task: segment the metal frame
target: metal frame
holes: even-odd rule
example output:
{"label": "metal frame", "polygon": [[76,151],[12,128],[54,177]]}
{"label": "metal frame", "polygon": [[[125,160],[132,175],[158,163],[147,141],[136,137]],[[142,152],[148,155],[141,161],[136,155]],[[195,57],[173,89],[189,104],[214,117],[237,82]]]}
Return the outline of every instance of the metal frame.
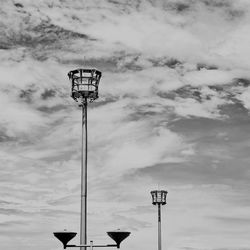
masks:
{"label": "metal frame", "polygon": [[98,89],[100,80],[102,73],[99,71],[95,69],[75,69],[77,70],[73,70],[68,73],[68,76],[71,82],[71,96],[74,100],[78,102],[80,98],[80,101],[89,99],[89,102],[93,102],[94,100],[98,98]]}
{"label": "metal frame", "polygon": [[152,204],[155,205],[160,204],[165,205],[166,203],[166,197],[168,192],[164,190],[153,190],[155,191],[151,191],[152,199]]}
{"label": "metal frame", "polygon": [[91,250],[95,247],[115,247],[119,248],[117,244],[113,244],[101,245],[94,245],[92,240],[91,242],[90,240],[90,244],[89,245],[85,244],[87,245],[83,244],[85,245],[66,245],[65,248],[70,247],[86,247],[84,248],[90,247]]}

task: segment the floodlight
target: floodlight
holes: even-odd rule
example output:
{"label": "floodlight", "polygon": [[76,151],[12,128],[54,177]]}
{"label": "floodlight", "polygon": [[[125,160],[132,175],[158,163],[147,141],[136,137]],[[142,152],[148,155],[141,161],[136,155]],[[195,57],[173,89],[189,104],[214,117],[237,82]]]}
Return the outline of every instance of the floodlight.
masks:
{"label": "floodlight", "polygon": [[66,248],[66,246],[69,241],[75,237],[77,233],[75,232],[70,232],[65,231],[61,232],[55,232],[53,233],[55,237],[61,241],[64,247],[65,250]]}
{"label": "floodlight", "polygon": [[75,101],[80,102],[78,101],[88,100],[91,102],[96,99],[98,98],[98,88],[100,80],[102,73],[99,71],[95,69],[75,69],[77,70],[73,70],[68,73],[69,80],[71,81],[71,96]]}
{"label": "floodlight", "polygon": [[115,231],[111,231],[106,233],[116,242],[117,246],[117,248],[120,248],[120,243],[126,238],[130,235],[130,232],[120,231],[121,230],[117,230]]}

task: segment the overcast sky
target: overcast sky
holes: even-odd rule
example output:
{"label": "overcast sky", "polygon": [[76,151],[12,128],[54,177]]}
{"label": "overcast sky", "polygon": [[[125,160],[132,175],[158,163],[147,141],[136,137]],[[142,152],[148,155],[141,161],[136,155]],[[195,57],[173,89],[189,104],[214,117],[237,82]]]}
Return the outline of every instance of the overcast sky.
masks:
{"label": "overcast sky", "polygon": [[[250,135],[250,0],[49,0],[0,0],[0,190],[0,241],[2,250],[59,250],[63,247],[53,236],[52,232],[66,229],[79,232],[80,200],[81,110],[70,96],[70,84],[66,76],[69,71],[78,68],[98,68],[103,74],[100,84],[99,99],[89,105],[88,224],[88,239],[98,243],[113,243],[106,235],[106,231],[118,228],[131,231],[131,235],[121,246],[123,250],[152,250],[157,248],[157,208],[151,204],[150,190],[163,189],[168,191],[168,204],[162,208],[162,226],[163,250],[250,250],[250,183]],[[79,237],[71,242],[78,243]]]}

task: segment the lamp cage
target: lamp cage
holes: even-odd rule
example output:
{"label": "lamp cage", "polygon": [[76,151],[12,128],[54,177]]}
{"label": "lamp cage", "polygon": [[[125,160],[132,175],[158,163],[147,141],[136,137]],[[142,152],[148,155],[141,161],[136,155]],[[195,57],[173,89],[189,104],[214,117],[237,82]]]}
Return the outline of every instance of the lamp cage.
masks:
{"label": "lamp cage", "polygon": [[98,98],[98,88],[100,80],[102,73],[99,71],[95,69],[75,69],[77,70],[73,70],[68,73],[69,80],[71,81],[71,96],[76,102],[81,101],[85,100],[85,101],[89,100],[91,102]]}
{"label": "lamp cage", "polygon": [[152,204],[154,205],[158,204],[165,205],[166,203],[166,197],[168,192],[164,190],[153,190],[155,191],[151,191],[152,199]]}

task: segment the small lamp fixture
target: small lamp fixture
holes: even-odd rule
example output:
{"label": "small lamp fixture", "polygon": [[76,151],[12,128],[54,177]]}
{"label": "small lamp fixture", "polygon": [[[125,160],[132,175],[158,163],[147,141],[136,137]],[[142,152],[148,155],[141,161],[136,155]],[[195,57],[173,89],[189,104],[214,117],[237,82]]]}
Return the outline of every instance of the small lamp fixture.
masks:
{"label": "small lamp fixture", "polygon": [[98,98],[98,87],[102,73],[99,71],[95,69],[75,69],[77,70],[73,70],[68,73],[69,80],[70,80],[72,84],[71,91],[71,97],[77,102],[85,100],[85,101],[89,100],[91,102]]}
{"label": "small lamp fixture", "polygon": [[166,197],[168,192],[164,190],[153,190],[155,191],[151,191],[152,199],[152,204],[155,205],[159,204],[164,205],[166,204]]}
{"label": "small lamp fixture", "polygon": [[110,238],[111,238],[116,242],[117,246],[117,248],[120,248],[120,243],[131,234],[129,233],[131,232],[121,231],[118,229],[119,230],[107,232],[108,236],[110,236]]}
{"label": "small lamp fixture", "polygon": [[66,231],[60,232],[55,232],[53,233],[56,238],[62,242],[64,249],[66,249],[67,243],[76,236],[77,233],[75,232],[69,232],[65,230]]}

